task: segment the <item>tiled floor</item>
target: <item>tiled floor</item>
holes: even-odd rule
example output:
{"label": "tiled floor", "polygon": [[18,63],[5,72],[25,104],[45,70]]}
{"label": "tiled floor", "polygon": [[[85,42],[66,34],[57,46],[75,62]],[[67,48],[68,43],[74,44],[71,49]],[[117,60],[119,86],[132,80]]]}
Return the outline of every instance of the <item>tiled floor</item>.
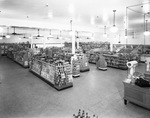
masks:
{"label": "tiled floor", "polygon": [[[0,79],[2,79],[2,83],[0,85],[0,118],[60,118],[73,118],[72,116],[74,113],[77,114],[79,109],[85,110],[87,112],[91,115],[95,114],[102,118],[150,118],[150,111],[129,102],[125,107],[123,100],[123,84],[122,82],[127,75],[127,71],[118,69],[110,68],[106,71],[101,71],[96,69],[95,65],[91,64],[89,72],[81,73],[80,77],[74,79],[74,86],[71,88],[62,91],[58,91],[51,87],[40,79],[31,73],[26,69],[22,68],[21,66],[10,60],[6,57],[0,57]],[[144,64],[139,64],[139,66],[136,70],[143,72],[145,69]]]}

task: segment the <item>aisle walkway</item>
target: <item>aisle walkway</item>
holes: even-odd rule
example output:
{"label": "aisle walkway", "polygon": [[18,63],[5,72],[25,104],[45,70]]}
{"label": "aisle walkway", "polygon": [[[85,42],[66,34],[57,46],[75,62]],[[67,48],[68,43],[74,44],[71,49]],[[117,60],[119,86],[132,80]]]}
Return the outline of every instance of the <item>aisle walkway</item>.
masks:
{"label": "aisle walkway", "polygon": [[[62,91],[58,91],[51,87],[47,84],[31,73],[26,69],[22,68],[21,66],[10,60],[6,57],[0,57],[0,79],[2,79],[2,83],[0,85],[0,118],[45,118],[43,117],[52,118],[72,118],[73,114],[78,112],[78,109],[83,109],[90,114],[95,114],[102,118],[150,118],[150,111],[130,103],[126,106],[124,105],[123,100],[123,85],[122,80],[127,76],[127,71],[118,69],[108,68],[108,71],[100,71],[96,69],[95,65],[90,65],[90,72],[81,73],[80,77],[74,79],[74,87]],[[138,70],[144,70],[144,64],[139,64]]]}

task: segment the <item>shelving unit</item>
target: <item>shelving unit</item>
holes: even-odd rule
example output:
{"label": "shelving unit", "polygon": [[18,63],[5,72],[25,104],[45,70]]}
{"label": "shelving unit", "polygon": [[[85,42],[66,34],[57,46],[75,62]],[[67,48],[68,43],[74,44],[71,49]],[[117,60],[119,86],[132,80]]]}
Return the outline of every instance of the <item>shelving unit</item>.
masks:
{"label": "shelving unit", "polygon": [[124,69],[125,70],[129,68],[127,67],[126,64],[128,60],[127,60],[123,58],[121,58],[116,55],[110,55],[104,54],[106,62],[107,62],[107,66],[110,67],[112,67],[120,69]]}
{"label": "shelving unit", "polygon": [[25,68],[28,68],[29,66],[29,59],[28,55],[29,49],[29,44],[23,44],[25,43],[21,44],[9,44],[8,48],[7,57],[14,61],[20,65]]}
{"label": "shelving unit", "polygon": [[8,45],[9,44],[3,43],[1,44],[0,45],[0,53],[2,56],[6,56],[7,55],[7,51]]}
{"label": "shelving unit", "polygon": [[76,54],[78,58],[80,65],[80,72],[85,72],[90,70],[89,65],[88,59],[85,54]]}
{"label": "shelving unit", "polygon": [[53,87],[57,90],[59,91],[70,87],[73,87],[73,81],[71,69],[71,65],[68,63],[61,60],[56,61],[55,64],[50,64],[45,62],[41,60],[35,59],[35,58],[31,60],[30,71],[31,72],[38,76],[39,77]]}

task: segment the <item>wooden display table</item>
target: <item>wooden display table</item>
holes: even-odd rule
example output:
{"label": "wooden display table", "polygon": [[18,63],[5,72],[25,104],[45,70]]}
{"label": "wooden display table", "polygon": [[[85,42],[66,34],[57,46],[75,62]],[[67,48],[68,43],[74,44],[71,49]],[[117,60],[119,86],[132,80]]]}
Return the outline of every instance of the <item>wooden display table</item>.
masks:
{"label": "wooden display table", "polygon": [[136,104],[146,108],[149,109],[150,109],[150,87],[144,88],[138,86],[133,84],[128,83],[125,81],[123,82],[124,86],[124,104],[127,105],[127,101],[130,101]]}
{"label": "wooden display table", "polygon": [[140,57],[140,61],[143,62],[145,62],[147,57],[150,57],[150,54],[142,54]]}

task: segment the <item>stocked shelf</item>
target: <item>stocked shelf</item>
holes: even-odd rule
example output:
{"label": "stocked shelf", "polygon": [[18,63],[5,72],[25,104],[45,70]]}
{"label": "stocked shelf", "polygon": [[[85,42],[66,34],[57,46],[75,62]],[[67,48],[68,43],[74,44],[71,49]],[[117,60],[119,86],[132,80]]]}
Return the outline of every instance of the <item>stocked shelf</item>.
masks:
{"label": "stocked shelf", "polygon": [[80,72],[85,72],[90,70],[89,65],[88,59],[85,54],[76,54],[80,64]]}
{"label": "stocked shelf", "polygon": [[0,53],[2,56],[6,56],[7,54],[7,52],[8,44],[3,43],[1,44],[0,45]]}
{"label": "stocked shelf", "polygon": [[120,69],[126,69],[124,70],[128,69],[127,65],[126,64],[128,60],[124,59],[126,58],[121,58],[117,56],[119,55],[108,55],[104,54],[106,62],[107,62],[107,66],[110,67],[112,67]]}
{"label": "stocked shelf", "polygon": [[61,90],[71,87],[73,87],[73,80],[72,76],[71,65],[69,63],[62,60],[58,60],[54,62],[56,63],[50,64],[41,60],[35,59],[35,58],[31,60],[30,71],[41,78],[42,78],[42,80],[46,81],[46,82],[57,90]]}
{"label": "stocked shelf", "polygon": [[28,44],[22,43],[24,44],[10,44],[8,47],[7,57],[11,59],[20,65],[25,68],[28,68],[29,66],[29,59],[28,55],[29,51],[29,44]]}
{"label": "stocked shelf", "polygon": [[[108,42],[79,42],[79,45],[83,51],[84,52],[91,51],[89,50],[97,48],[102,49],[106,51],[106,50],[110,50],[110,43]],[[72,47],[72,43],[66,42],[64,44],[65,47]],[[77,41],[75,45],[77,48]]]}

